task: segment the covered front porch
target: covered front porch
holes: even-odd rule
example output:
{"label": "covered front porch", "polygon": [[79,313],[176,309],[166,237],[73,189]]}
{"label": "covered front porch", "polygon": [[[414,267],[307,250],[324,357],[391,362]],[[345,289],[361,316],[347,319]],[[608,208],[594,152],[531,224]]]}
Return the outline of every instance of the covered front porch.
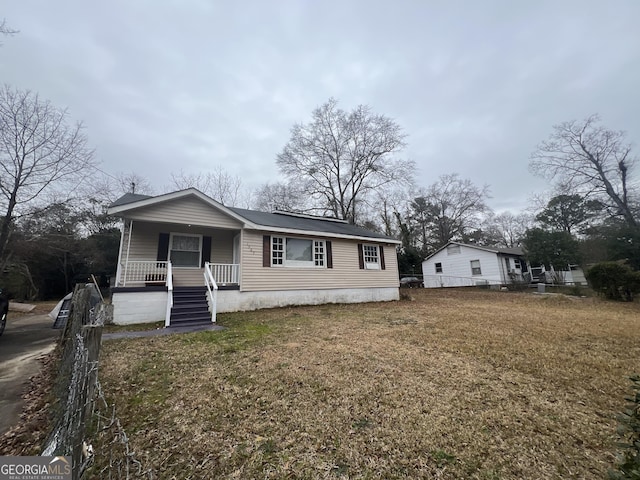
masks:
{"label": "covered front porch", "polygon": [[[204,286],[206,274],[210,274],[218,286],[231,287],[240,287],[240,230],[208,227],[186,224],[162,224],[151,222],[127,220],[123,228],[116,277],[114,287],[118,288],[167,286],[182,287]],[[208,271],[204,270],[207,264]]]}
{"label": "covered front porch", "polygon": [[136,221],[127,219],[123,227],[117,273],[112,292],[115,306],[121,310],[121,316],[134,318],[147,317],[151,321],[161,316],[167,327],[188,324],[198,324],[216,321],[218,290],[238,290],[240,286],[240,230],[183,224]]}

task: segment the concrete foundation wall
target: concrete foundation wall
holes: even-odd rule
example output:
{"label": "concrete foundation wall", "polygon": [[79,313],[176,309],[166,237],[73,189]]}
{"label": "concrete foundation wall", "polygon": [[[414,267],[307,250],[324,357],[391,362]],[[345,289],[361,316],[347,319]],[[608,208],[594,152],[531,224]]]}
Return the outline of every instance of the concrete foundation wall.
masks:
{"label": "concrete foundation wall", "polygon": [[399,299],[399,289],[391,287],[383,287],[379,288],[357,289],[302,290],[296,290],[263,292],[219,291],[217,299],[219,313],[251,310],[298,305],[315,305],[331,303],[358,303],[384,301],[393,301]]}
{"label": "concrete foundation wall", "polygon": [[111,301],[114,307],[114,323],[118,325],[123,325],[141,323],[147,323],[161,321],[165,322],[168,295],[166,291],[160,291],[156,292],[121,292],[113,293]]}
{"label": "concrete foundation wall", "polygon": [[[315,305],[331,303],[359,303],[385,301],[394,301],[399,299],[399,289],[395,287],[379,287],[381,288],[353,289],[295,290],[288,291],[254,292],[243,292],[236,290],[223,290],[217,292],[217,313],[255,310],[269,308],[299,305]],[[114,323],[121,325],[161,321],[165,319],[167,296],[167,292],[119,292],[113,294],[112,301],[114,308]]]}

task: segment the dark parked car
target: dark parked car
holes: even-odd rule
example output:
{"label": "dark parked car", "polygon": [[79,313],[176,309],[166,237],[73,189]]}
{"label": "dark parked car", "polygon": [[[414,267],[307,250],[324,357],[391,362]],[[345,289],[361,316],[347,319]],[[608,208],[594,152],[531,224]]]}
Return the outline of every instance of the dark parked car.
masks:
{"label": "dark parked car", "polygon": [[423,284],[422,280],[417,277],[404,277],[400,279],[400,287],[409,288],[422,288]]}
{"label": "dark parked car", "polygon": [[2,290],[0,288],[0,335],[2,335],[6,325],[8,310],[9,302],[7,298],[2,294]]}

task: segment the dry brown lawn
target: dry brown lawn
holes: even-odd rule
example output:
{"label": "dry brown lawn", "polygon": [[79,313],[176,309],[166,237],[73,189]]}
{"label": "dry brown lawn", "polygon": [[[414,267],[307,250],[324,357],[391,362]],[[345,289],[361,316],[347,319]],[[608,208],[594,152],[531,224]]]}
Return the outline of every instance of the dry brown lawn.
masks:
{"label": "dry brown lawn", "polygon": [[[623,407],[630,374],[640,371],[640,305],[605,302],[601,300],[477,290],[412,290],[413,300],[390,303],[302,307],[220,315],[219,322],[228,328],[224,331],[104,342],[101,363],[101,380],[124,425],[137,458],[159,478],[248,479],[315,478],[400,479],[411,478],[530,479],[603,478],[614,462],[616,415]],[[98,444],[96,472],[106,464]]]}

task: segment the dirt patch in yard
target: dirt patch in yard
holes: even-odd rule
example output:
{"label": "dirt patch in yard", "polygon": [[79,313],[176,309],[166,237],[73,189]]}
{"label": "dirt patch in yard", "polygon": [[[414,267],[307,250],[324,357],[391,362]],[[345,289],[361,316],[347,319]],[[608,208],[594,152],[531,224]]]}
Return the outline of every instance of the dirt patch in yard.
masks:
{"label": "dirt patch in yard", "polygon": [[[614,460],[615,416],[623,407],[628,375],[640,370],[640,305],[602,302],[598,300],[488,291],[412,290],[413,300],[378,304],[315,306],[218,315],[225,331],[127,340],[114,340],[102,345],[101,376],[104,389],[115,405],[138,458],[160,478],[470,478],[482,479],[603,478]],[[96,472],[104,467],[109,438],[96,446]]]}

